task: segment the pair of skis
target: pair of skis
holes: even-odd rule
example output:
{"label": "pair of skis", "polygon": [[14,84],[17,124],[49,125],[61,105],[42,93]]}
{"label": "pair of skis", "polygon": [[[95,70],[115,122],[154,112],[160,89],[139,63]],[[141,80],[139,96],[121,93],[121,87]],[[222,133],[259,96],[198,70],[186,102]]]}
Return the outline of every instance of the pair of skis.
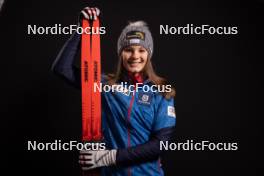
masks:
{"label": "pair of skis", "polygon": [[[93,87],[95,83],[99,85],[101,80],[100,42],[99,26],[100,28],[99,18],[95,19],[97,20],[90,21],[86,19],[82,19],[82,25],[83,29],[92,29],[90,34],[83,32],[81,39],[81,79],[82,101],[82,142],[98,142],[102,139],[101,126],[101,95],[99,91],[94,91]],[[91,171],[83,172],[83,175],[99,175],[98,172]],[[97,34],[93,34],[92,27],[99,30]]]}

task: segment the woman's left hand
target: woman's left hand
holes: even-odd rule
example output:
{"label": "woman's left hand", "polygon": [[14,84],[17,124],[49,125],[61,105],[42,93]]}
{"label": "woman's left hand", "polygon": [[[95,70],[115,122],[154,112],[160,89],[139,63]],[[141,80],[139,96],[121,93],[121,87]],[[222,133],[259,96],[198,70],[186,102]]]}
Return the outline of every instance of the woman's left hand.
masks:
{"label": "woman's left hand", "polygon": [[81,14],[85,19],[90,20],[95,20],[99,17],[100,13],[100,10],[96,7],[91,7],[93,8],[89,7],[85,7],[81,12]]}
{"label": "woman's left hand", "polygon": [[89,170],[100,167],[114,165],[116,162],[116,156],[117,150],[81,150],[80,152],[79,159],[79,163],[81,166],[82,170]]}

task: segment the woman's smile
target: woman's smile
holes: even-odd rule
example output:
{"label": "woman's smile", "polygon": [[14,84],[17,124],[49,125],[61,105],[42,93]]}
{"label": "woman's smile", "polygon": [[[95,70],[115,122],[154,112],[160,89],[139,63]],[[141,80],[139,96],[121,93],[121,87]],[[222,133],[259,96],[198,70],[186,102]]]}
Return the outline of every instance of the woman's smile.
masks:
{"label": "woman's smile", "polygon": [[121,57],[122,55],[123,65],[124,67],[128,72],[137,73],[141,72],[144,68],[146,64],[148,58],[148,54],[147,50],[143,47],[142,46],[134,45],[135,46],[130,46],[124,49],[122,52]]}

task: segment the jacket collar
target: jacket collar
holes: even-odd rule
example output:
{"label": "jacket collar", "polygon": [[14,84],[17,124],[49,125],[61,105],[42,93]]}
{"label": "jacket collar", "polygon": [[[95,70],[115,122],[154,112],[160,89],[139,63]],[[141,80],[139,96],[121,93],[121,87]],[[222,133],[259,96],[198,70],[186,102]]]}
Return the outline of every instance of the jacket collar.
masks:
{"label": "jacket collar", "polygon": [[142,74],[140,74],[136,76],[133,74],[129,72],[124,72],[121,77],[121,80],[118,81],[123,82],[128,82],[130,84],[142,83],[145,84],[149,83],[150,81],[147,77]]}

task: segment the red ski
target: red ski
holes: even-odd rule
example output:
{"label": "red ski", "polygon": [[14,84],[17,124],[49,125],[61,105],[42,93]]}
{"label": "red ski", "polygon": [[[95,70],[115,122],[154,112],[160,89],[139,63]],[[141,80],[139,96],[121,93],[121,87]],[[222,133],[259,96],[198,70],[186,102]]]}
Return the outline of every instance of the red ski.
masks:
{"label": "red ski", "polygon": [[[82,35],[81,48],[81,77],[82,99],[82,138],[83,142],[98,142],[102,139],[101,126],[101,95],[99,91],[93,91],[94,83],[99,85],[101,80],[101,67],[100,44],[100,39],[99,28],[100,26],[98,17],[97,20],[91,21],[84,19],[82,21],[82,25],[83,29],[92,27],[98,29],[98,33],[94,34],[88,34],[84,32]],[[83,175],[100,175],[100,172],[96,171],[87,171],[83,172]]]}

